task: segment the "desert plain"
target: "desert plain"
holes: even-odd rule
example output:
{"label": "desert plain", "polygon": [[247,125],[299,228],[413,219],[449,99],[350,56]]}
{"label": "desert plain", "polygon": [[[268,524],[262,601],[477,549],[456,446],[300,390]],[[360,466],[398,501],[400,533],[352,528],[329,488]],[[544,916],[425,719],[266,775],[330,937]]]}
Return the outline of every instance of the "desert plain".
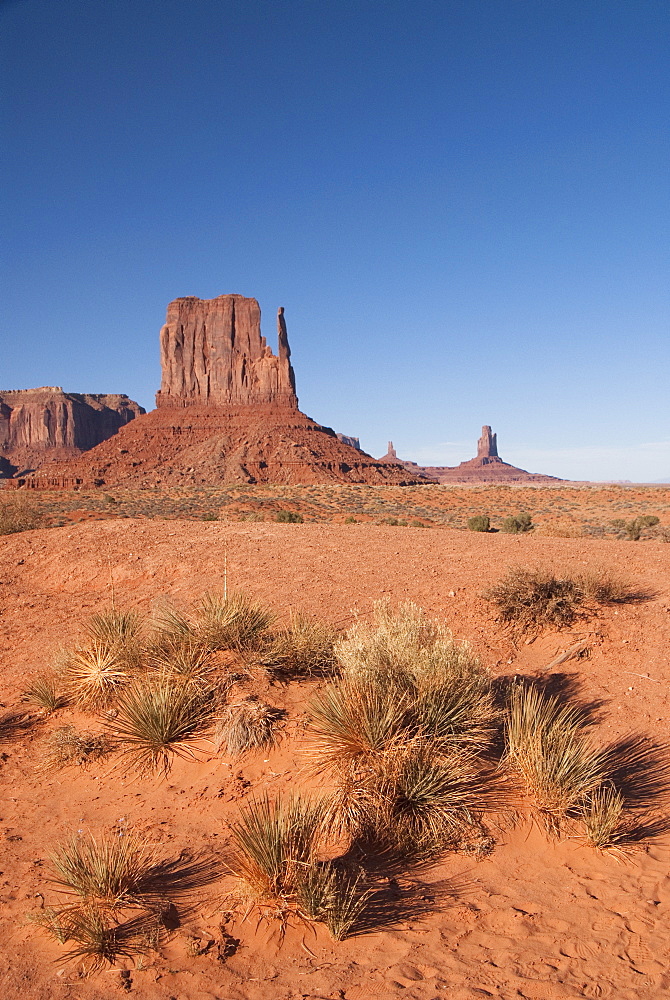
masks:
{"label": "desert plain", "polygon": [[[48,525],[0,537],[0,696],[5,714],[20,713],[21,725],[5,730],[2,752],[0,994],[8,999],[101,1000],[127,992],[151,1000],[363,1000],[386,997],[428,1000],[603,998],[660,998],[669,988],[670,839],[663,831],[668,802],[658,800],[652,808],[660,833],[620,851],[597,851],[574,827],[552,838],[521,802],[515,816],[486,814],[489,847],[480,851],[450,851],[426,867],[389,878],[385,914],[334,942],[323,924],[290,920],[283,939],[275,922],[232,906],[226,876],[193,895],[158,949],[84,978],[78,961],[61,962],[65,949],[30,917],[59,899],[50,874],[50,853],[69,836],[134,831],[167,855],[225,857],[238,811],[259,795],[314,788],[305,766],[305,706],[328,681],[321,677],[284,679],[247,663],[229,697],[254,694],[285,713],[276,746],[231,757],[203,737],[192,759],[176,759],[169,775],[141,775],[113,755],[60,769],[43,767],[49,733],[68,724],[94,733],[104,725],[101,717],[66,706],[47,716],[21,699],[34,677],[48,669],[61,648],[77,643],[88,616],[114,606],[149,615],[165,601],[182,610],[207,591],[242,591],[276,611],[280,624],[296,610],[345,632],[354,622],[369,621],[376,601],[413,602],[464,640],[495,678],[532,677],[569,688],[580,701],[599,704],[594,739],[605,744],[634,733],[665,744],[670,716],[670,548],[661,535],[636,542],[618,538],[610,522],[654,513],[667,526],[670,491],[661,487],[229,487],[213,490],[41,491],[28,501]],[[626,579],[638,598],[601,607],[564,629],[544,629],[536,638],[511,635],[483,595],[514,566],[572,577],[591,570]],[[488,512],[494,528],[502,516],[530,511],[536,530],[520,534],[466,531],[467,517]],[[304,523],[276,523],[280,509],[301,513]]]}

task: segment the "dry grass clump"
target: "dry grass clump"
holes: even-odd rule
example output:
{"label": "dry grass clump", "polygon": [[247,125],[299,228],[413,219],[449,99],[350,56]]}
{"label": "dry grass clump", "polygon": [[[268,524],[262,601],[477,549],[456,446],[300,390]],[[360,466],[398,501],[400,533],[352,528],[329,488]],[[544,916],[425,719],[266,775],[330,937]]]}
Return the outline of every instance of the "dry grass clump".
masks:
{"label": "dry grass clump", "polygon": [[634,602],[647,599],[650,595],[634,589],[630,582],[604,568],[598,568],[574,577],[557,577],[545,570],[530,570],[517,567],[509,570],[506,576],[483,595],[497,609],[497,621],[520,633],[538,634],[545,628],[557,628],[570,627],[577,619],[593,613],[595,605]]}
{"label": "dry grass clump", "polygon": [[42,766],[46,770],[57,770],[67,766],[74,765],[85,767],[91,762],[99,759],[110,753],[112,749],[112,745],[108,737],[103,734],[87,732],[78,730],[71,724],[54,730],[46,739],[44,743],[44,749],[45,753]]}
{"label": "dry grass clump", "polygon": [[193,744],[204,736],[211,726],[216,705],[213,691],[203,686],[175,676],[160,675],[139,679],[122,693],[118,701],[116,717],[107,721],[106,725],[122,755],[140,772],[161,771],[165,776],[170,772],[174,757],[194,757]]}
{"label": "dry grass clump", "polygon": [[[50,907],[37,916],[36,920],[62,943],[73,941],[75,945],[63,956],[63,960],[82,959],[84,971],[89,974],[115,962],[120,957],[134,957],[156,948],[165,930],[166,914],[190,895],[219,878],[223,871],[206,857],[187,858],[183,855],[175,859],[162,857],[139,836],[131,833],[124,835],[108,834],[98,838],[74,835],[56,848],[51,857],[52,883],[66,900],[57,907]],[[128,911],[140,910],[140,915],[128,917]]]}
{"label": "dry grass clump", "polygon": [[216,724],[214,732],[214,742],[218,751],[224,748],[227,753],[234,756],[255,749],[272,746],[276,741],[276,729],[283,712],[252,697],[251,697],[243,701],[227,706]]}
{"label": "dry grass clump", "polygon": [[123,611],[113,608],[103,612],[92,615],[86,624],[85,629],[86,634],[93,645],[113,652],[126,671],[132,671],[141,665],[145,622],[142,616],[134,610]]}
{"label": "dry grass clump", "polygon": [[189,634],[182,636],[167,635],[161,636],[161,641],[151,645],[146,655],[146,663],[149,668],[168,674],[174,674],[194,680],[199,679],[204,679],[211,669],[210,652],[196,636]]}
{"label": "dry grass clump", "polygon": [[334,672],[336,661],[334,647],[338,637],[338,632],[334,627],[323,621],[313,621],[300,612],[294,612],[287,627],[275,635],[265,661],[272,673],[291,678],[321,676],[329,676]]}
{"label": "dry grass clump", "polygon": [[417,607],[408,603],[394,613],[386,602],[376,606],[373,624],[356,624],[335,647],[343,675],[313,699],[308,710],[311,764],[317,772],[327,771],[336,788],[328,813],[332,828],[379,850],[391,850],[407,856],[437,853],[455,844],[466,829],[478,825],[483,811],[501,803],[502,785],[480,758],[491,742],[497,717],[489,678],[465,643],[459,645],[439,622],[427,621]]}
{"label": "dry grass clump", "polygon": [[23,693],[22,700],[40,708],[45,715],[50,715],[67,704],[68,699],[60,690],[58,677],[51,673],[41,673],[36,676],[30,685]]}
{"label": "dry grass clump", "polygon": [[0,498],[0,536],[38,528],[44,526],[44,517],[36,502],[20,492],[14,492]]}

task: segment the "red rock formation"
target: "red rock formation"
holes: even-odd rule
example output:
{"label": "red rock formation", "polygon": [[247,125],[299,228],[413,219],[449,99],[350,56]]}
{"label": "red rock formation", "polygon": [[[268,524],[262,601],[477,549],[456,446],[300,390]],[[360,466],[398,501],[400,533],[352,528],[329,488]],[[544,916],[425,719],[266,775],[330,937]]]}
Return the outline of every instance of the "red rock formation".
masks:
{"label": "red rock formation", "polygon": [[525,482],[546,483],[563,481],[554,477],[541,474],[533,474],[503,462],[497,452],[497,435],[493,434],[490,426],[486,425],[482,427],[482,435],[478,440],[477,457],[461,463],[456,467],[422,467],[412,462],[398,459],[393,444],[389,442],[387,454],[378,461],[387,461],[400,462],[410,472],[429,477],[432,481],[445,484],[459,482],[465,483],[488,482]]}
{"label": "red rock formation", "polygon": [[52,458],[75,456],[114,435],[118,429],[146,411],[124,395],[100,395],[65,393],[60,387],[41,387],[41,388],[0,392],[0,456],[16,468],[34,467]]}
{"label": "red rock formation", "polygon": [[162,372],[161,388],[156,397],[157,406],[204,404],[278,404],[297,408],[294,374],[290,362],[290,352],[282,307],[278,313],[278,358],[272,353],[260,331],[260,309],[257,300],[239,295],[223,295],[213,299],[203,300],[192,297],[176,299],[168,305],[166,321],[160,333],[160,345]]}
{"label": "red rock formation", "polygon": [[216,484],[226,482],[311,483],[348,482],[379,484],[408,484],[422,481],[398,463],[386,464],[373,459],[299,411],[283,310],[278,313],[278,357],[274,356],[260,334],[260,312],[257,301],[237,295],[228,295],[209,300],[182,298],[171,303],[160,335],[162,376],[157,409],[125,426],[114,439],[103,442],[76,462],[45,467],[30,485],[66,483],[102,485]]}

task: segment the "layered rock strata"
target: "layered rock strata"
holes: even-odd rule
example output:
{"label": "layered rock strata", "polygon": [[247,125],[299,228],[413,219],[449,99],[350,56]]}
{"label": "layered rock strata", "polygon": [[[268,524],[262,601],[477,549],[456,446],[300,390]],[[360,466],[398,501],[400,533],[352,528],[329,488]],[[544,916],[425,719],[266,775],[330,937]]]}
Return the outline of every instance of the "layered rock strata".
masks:
{"label": "layered rock strata", "polygon": [[[89,394],[67,393],[59,387],[41,387],[36,389],[0,391],[0,457],[16,470],[43,464],[45,460],[73,457],[94,447],[115,434],[123,426],[146,411],[137,404],[122,394]],[[7,465],[0,464],[0,472],[7,469]]]}
{"label": "layered rock strata", "polygon": [[160,350],[162,373],[161,387],[156,397],[157,406],[209,404],[219,405],[274,404],[297,408],[298,403],[283,308],[278,310],[278,356],[274,355],[261,333],[261,314],[257,300],[239,295],[223,295],[207,301],[192,297],[176,299],[168,305],[166,322],[160,332]]}

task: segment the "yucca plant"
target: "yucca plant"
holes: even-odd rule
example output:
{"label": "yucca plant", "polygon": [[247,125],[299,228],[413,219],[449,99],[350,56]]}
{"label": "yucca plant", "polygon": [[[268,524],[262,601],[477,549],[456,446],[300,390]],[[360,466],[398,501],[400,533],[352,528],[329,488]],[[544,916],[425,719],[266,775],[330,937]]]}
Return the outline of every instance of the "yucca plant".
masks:
{"label": "yucca plant", "polygon": [[142,654],[142,634],[145,622],[136,610],[121,611],[113,608],[91,615],[85,627],[85,631],[90,641],[101,648],[113,651],[125,670],[132,671],[140,665]]}
{"label": "yucca plant", "polygon": [[168,775],[175,757],[194,758],[194,742],[202,738],[211,726],[216,704],[213,694],[201,685],[173,676],[159,675],[155,678],[149,677],[137,681],[123,693],[119,700],[117,716],[105,722],[122,755],[140,772],[162,771],[163,775]]}
{"label": "yucca plant", "polygon": [[71,897],[67,908],[96,907],[101,910],[117,911],[129,908],[141,908],[158,913],[221,877],[222,868],[206,856],[189,857],[182,854],[177,859],[164,858],[140,836],[131,832],[124,835],[106,834],[96,838],[92,836],[72,836],[56,848],[51,857],[53,875],[51,882],[62,892]]}
{"label": "yucca plant", "polygon": [[226,706],[216,724],[214,732],[214,742],[218,750],[223,748],[228,754],[237,755],[253,749],[272,746],[276,740],[276,728],[282,713],[273,707],[253,698]]}
{"label": "yucca plant", "polygon": [[[147,905],[146,890],[151,884],[151,877],[157,865],[157,857],[144,841],[134,835],[109,835],[96,839],[92,836],[85,837],[74,835],[56,847],[50,858],[54,874],[50,880],[60,890],[75,898],[75,905],[88,904],[111,910]],[[156,902],[151,892],[151,903]]]}
{"label": "yucca plant", "polygon": [[363,912],[371,892],[366,883],[365,872],[360,868],[353,870],[327,861],[310,864],[301,874],[298,882],[297,893],[298,904],[301,910],[308,919],[324,922],[334,940],[343,940],[349,933]]}
{"label": "yucca plant", "polygon": [[79,706],[86,709],[101,709],[109,706],[129,679],[124,663],[117,650],[98,640],[93,640],[90,646],[76,648],[68,657],[65,672],[65,677],[71,699]]}
{"label": "yucca plant", "polygon": [[67,697],[60,690],[58,680],[54,674],[43,673],[37,675],[23,694],[22,700],[40,708],[45,715],[50,715],[67,704]]}
{"label": "yucca plant", "polygon": [[601,786],[606,777],[607,763],[605,754],[594,747],[586,735],[584,715],[577,706],[562,704],[557,697],[547,695],[535,686],[517,684],[509,692],[505,726],[506,748],[505,762],[521,776],[548,831],[558,835],[566,818],[580,808],[581,804]]}
{"label": "yucca plant", "polygon": [[275,614],[266,607],[243,594],[235,594],[227,596],[208,591],[194,606],[193,612],[194,624],[197,634],[210,651],[234,649],[240,652],[258,650],[267,640],[269,629],[275,618]]}
{"label": "yucca plant", "polygon": [[80,960],[82,975],[90,976],[113,964],[120,958],[137,958],[157,949],[164,931],[160,918],[153,914],[143,914],[120,923],[112,921],[106,912],[93,907],[58,915],[56,927],[52,931],[59,940],[72,941],[76,944],[61,957],[60,962]]}
{"label": "yucca plant", "polygon": [[274,673],[289,677],[328,676],[334,672],[336,662],[335,658],[334,647],[338,634],[334,627],[323,621],[313,621],[300,612],[294,612],[287,627],[274,636],[266,658],[269,669]]}
{"label": "yucca plant", "polygon": [[329,769],[340,774],[350,774],[358,765],[365,764],[405,744],[413,735],[408,724],[408,699],[405,692],[392,683],[388,685],[367,683],[357,679],[344,678],[336,683],[331,684],[313,698],[308,706],[307,728],[310,740],[309,752],[316,770]]}
{"label": "yucca plant", "polygon": [[186,678],[195,679],[204,679],[211,669],[211,653],[203,644],[200,639],[191,634],[181,636],[167,634],[162,637],[160,642],[151,646],[146,656],[147,664],[152,669],[166,673],[174,673]]}
{"label": "yucca plant", "polygon": [[242,883],[242,896],[252,903],[262,908],[266,906],[280,914],[296,908],[298,887],[305,872],[313,864],[322,834],[324,812],[321,803],[307,801],[298,796],[277,797],[273,802],[267,794],[251,802],[241,813],[239,821],[230,825],[235,848],[226,862],[227,870]]}

